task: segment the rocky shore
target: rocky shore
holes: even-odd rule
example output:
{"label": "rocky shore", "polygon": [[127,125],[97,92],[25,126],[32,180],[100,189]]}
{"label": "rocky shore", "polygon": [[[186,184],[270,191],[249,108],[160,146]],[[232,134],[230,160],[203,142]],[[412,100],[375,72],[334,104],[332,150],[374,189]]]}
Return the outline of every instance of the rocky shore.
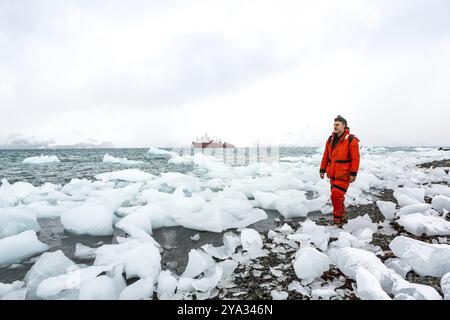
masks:
{"label": "rocky shore", "polygon": [[[239,265],[232,277],[235,287],[227,289],[221,289],[215,299],[241,299],[245,300],[272,299],[278,295],[284,298],[295,300],[324,299],[358,299],[355,293],[354,286],[356,282],[343,274],[340,270],[335,267],[324,273],[320,279],[315,281],[312,285],[302,285],[299,279],[294,272],[293,263],[297,249],[286,243],[274,243],[267,234],[263,234],[264,249],[269,251],[268,255],[257,259],[245,266]],[[352,206],[348,207],[348,220],[368,214],[372,221],[378,224],[378,231],[373,236],[372,245],[381,249],[377,255],[383,262],[395,256],[389,248],[389,243],[396,237],[401,235],[429,243],[450,243],[447,237],[423,235],[419,237],[409,233],[401,226],[395,222],[389,222],[385,220],[375,201],[366,205]],[[406,275],[406,280],[415,283],[431,286],[443,295],[439,278],[419,275],[413,271],[409,271]],[[287,223],[295,232],[301,225],[300,219],[288,220],[276,219],[277,229]],[[377,200],[396,202],[392,190],[378,190]],[[442,160],[419,165],[423,168],[450,167],[450,160]],[[329,226],[333,225],[331,215],[325,215],[316,220],[316,224]],[[430,203],[432,198],[425,198],[425,202]],[[338,239],[331,237],[330,242]],[[336,292],[331,294],[330,288]],[[449,214],[445,219],[450,220]]]}

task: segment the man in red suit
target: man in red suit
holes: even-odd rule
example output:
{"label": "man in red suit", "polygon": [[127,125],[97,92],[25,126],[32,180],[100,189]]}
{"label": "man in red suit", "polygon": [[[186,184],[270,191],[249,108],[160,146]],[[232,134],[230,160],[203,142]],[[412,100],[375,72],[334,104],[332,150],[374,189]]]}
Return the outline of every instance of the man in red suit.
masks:
{"label": "man in red suit", "polygon": [[333,207],[333,220],[337,225],[341,225],[346,222],[346,212],[344,204],[345,195],[350,183],[354,182],[358,172],[360,160],[359,145],[359,140],[354,135],[350,134],[350,129],[347,125],[347,121],[342,116],[338,115],[334,120],[334,131],[328,139],[325,148],[320,167],[320,178],[324,178],[325,172],[330,180],[331,188],[331,200]]}

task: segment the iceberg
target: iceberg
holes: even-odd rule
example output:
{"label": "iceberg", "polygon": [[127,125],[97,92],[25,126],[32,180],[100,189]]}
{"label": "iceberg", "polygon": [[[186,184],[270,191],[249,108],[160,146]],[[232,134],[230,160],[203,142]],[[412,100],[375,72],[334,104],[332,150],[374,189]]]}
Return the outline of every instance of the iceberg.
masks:
{"label": "iceberg", "polygon": [[113,163],[127,165],[137,165],[145,163],[143,161],[129,160],[126,158],[117,158],[106,153],[103,158],[103,162],[106,163]]}
{"label": "iceberg", "polygon": [[100,180],[106,182],[119,180],[117,181],[138,182],[143,182],[155,179],[155,175],[145,172],[138,169],[126,169],[124,170],[115,171],[111,172],[107,172],[95,175],[95,179]]}
{"label": "iceberg", "polygon": [[53,163],[57,163],[61,162],[58,158],[58,157],[54,155],[50,156],[41,154],[40,156],[29,157],[23,160],[23,163],[26,164],[40,164]]}

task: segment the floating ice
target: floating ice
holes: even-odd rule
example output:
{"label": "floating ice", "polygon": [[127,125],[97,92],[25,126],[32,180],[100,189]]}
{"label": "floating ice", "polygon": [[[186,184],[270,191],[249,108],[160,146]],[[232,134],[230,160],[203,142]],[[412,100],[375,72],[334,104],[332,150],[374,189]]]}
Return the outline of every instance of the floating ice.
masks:
{"label": "floating ice", "polygon": [[328,256],[311,247],[303,247],[296,253],[296,257],[294,263],[294,269],[296,274],[298,278],[306,281],[307,282],[312,282],[316,278],[321,276],[324,272],[329,270],[329,266],[331,262]]}
{"label": "floating ice", "polygon": [[129,160],[126,158],[117,158],[106,153],[103,158],[103,162],[106,163],[114,163],[128,165],[132,165],[141,164],[145,163],[143,161]]}
{"label": "floating ice", "polygon": [[450,211],[450,198],[442,195],[438,195],[433,198],[431,203],[433,207],[440,211],[444,210]]}
{"label": "floating ice", "polygon": [[243,250],[248,252],[251,259],[266,255],[266,252],[262,249],[263,247],[263,243],[262,239],[260,235],[256,230],[247,228],[241,231],[241,242]]}
{"label": "floating ice", "polygon": [[95,259],[95,254],[96,248],[91,248],[86,246],[79,243],[77,243],[75,249],[74,258],[82,260],[88,260]]}
{"label": "floating ice", "polygon": [[64,274],[65,274],[75,266],[75,263],[66,257],[61,250],[58,250],[54,252],[49,252],[42,254],[25,276],[24,280],[27,285],[28,291],[27,295],[27,299],[37,299],[36,291],[40,283],[46,279]]}
{"label": "floating ice", "polygon": [[393,220],[396,210],[396,204],[392,202],[377,200],[376,203],[379,209],[387,221],[388,220]]}
{"label": "floating ice", "polygon": [[445,273],[450,272],[450,245],[442,244],[431,244],[420,241],[402,236],[398,236],[392,240],[389,246],[394,254],[399,258],[403,260],[410,265],[415,272],[423,276],[429,276],[442,277]]}
{"label": "floating ice", "polygon": [[113,222],[113,212],[104,205],[90,203],[86,203],[68,211],[61,216],[61,222],[66,230],[76,234],[83,234],[99,236],[105,236],[114,234],[112,226]]}
{"label": "floating ice", "polygon": [[29,157],[23,160],[23,163],[28,164],[39,164],[52,163],[56,163],[60,162],[60,161],[57,156],[53,155],[54,156],[45,155],[41,154],[40,156]]}
{"label": "floating ice", "polygon": [[357,289],[356,291],[358,296],[363,300],[392,300],[389,296],[381,287],[380,283],[376,277],[372,273],[368,272],[364,267],[359,267],[356,274]]}
{"label": "floating ice", "polygon": [[148,153],[157,156],[174,156],[175,154],[174,152],[170,151],[169,151],[162,149],[151,147],[148,151]]}
{"label": "floating ice", "polygon": [[4,238],[0,240],[0,266],[13,264],[27,259],[43,252],[47,251],[49,248],[47,245],[41,242],[37,238],[36,233],[32,230],[28,230],[19,234]]}
{"label": "floating ice", "polygon": [[18,234],[27,230],[32,230],[36,232],[40,232],[40,226],[36,219],[36,215],[28,209],[24,207],[13,207],[11,208],[0,209],[0,239]]}
{"label": "floating ice", "polygon": [[0,208],[9,207],[14,205],[17,203],[18,199],[15,195],[14,191],[11,185],[6,179],[1,179],[2,184],[0,187]]}
{"label": "floating ice", "polygon": [[423,234],[430,236],[436,236],[440,235],[443,236],[450,235],[450,222],[440,217],[423,215],[422,213],[415,213],[402,216],[396,222],[400,225],[404,227],[406,231],[417,236],[421,236]]}
{"label": "floating ice", "polygon": [[143,182],[151,180],[155,178],[155,176],[149,173],[142,171],[138,169],[127,169],[118,171],[111,172],[107,172],[95,175],[96,180],[101,180],[105,182],[117,180],[131,182]]}

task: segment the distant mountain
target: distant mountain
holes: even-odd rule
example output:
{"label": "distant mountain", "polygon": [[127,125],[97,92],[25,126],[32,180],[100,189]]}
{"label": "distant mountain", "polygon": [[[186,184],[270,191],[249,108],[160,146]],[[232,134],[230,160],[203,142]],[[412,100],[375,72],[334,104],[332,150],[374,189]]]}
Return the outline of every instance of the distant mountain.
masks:
{"label": "distant mountain", "polygon": [[4,138],[0,138],[0,149],[82,149],[105,148],[114,148],[113,142],[99,142],[94,139],[90,139],[86,142],[80,142],[73,144],[65,144],[67,145],[56,144],[54,140],[50,139],[47,140],[43,139],[39,139],[35,137],[24,137],[19,134],[12,134]]}

